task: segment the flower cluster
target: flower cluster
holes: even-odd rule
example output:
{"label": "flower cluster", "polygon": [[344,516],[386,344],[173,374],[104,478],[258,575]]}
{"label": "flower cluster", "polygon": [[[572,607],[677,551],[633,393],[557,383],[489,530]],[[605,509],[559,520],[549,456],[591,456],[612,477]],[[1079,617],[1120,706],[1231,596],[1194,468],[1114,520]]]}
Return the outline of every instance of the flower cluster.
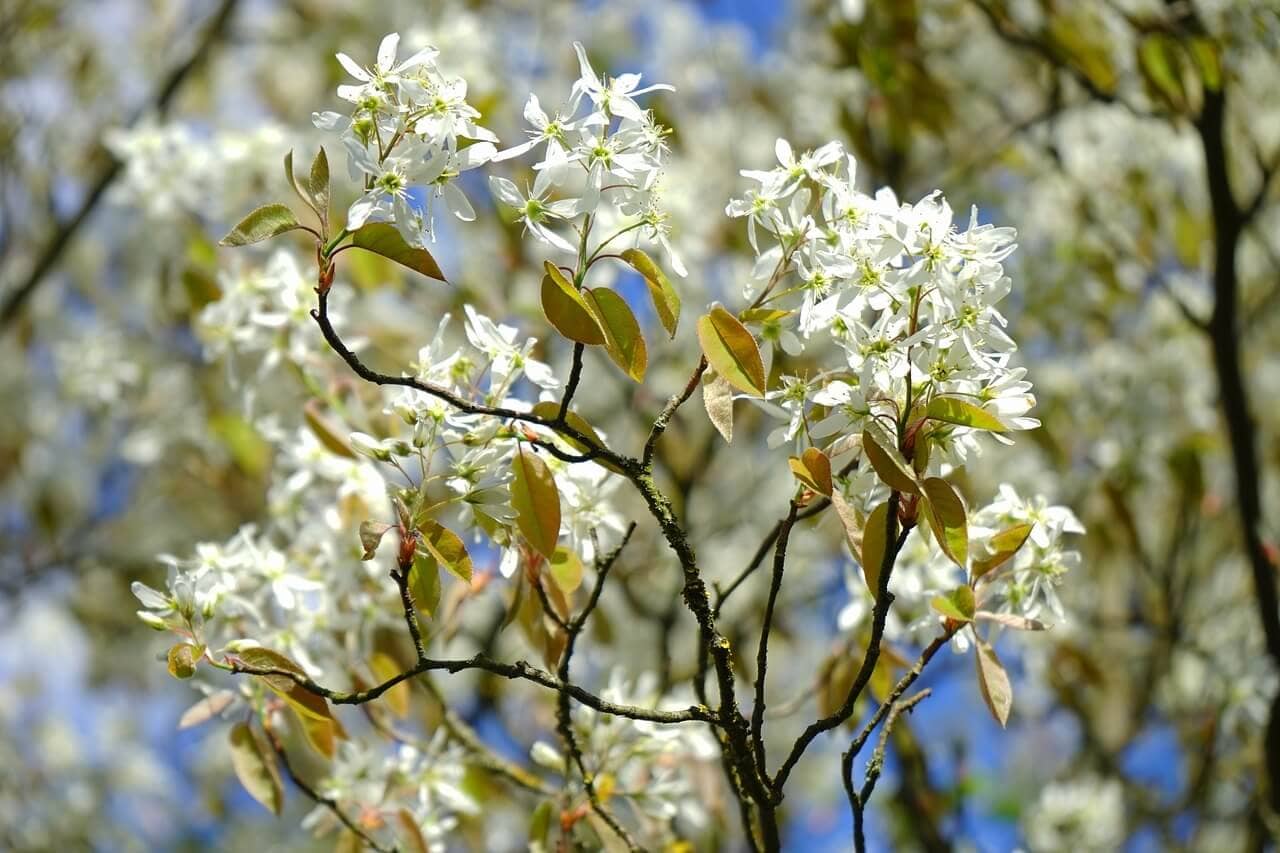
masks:
{"label": "flower cluster", "polygon": [[[475,218],[474,208],[455,182],[461,173],[490,161],[496,152],[497,136],[475,123],[481,114],[466,101],[467,85],[464,78],[442,74],[435,64],[436,50],[428,46],[397,63],[399,34],[392,33],[381,41],[373,67],[364,67],[342,52],[336,58],[357,83],[339,86],[338,96],[354,105],[348,116],[331,111],[312,114],[317,129],[339,133],[347,155],[352,179],[363,182],[363,193],[348,209],[346,228],[353,231],[370,221],[392,221],[409,244],[418,246],[433,238],[434,217],[439,206],[466,222]],[[425,198],[415,192],[415,188],[425,190]]]}
{"label": "flower cluster", "polygon": [[685,276],[685,268],[668,241],[668,216],[661,208],[661,178],[669,130],[656,122],[651,112],[640,109],[635,97],[658,90],[675,91],[668,83],[640,87],[641,74],[625,73],[616,78],[602,77],[592,68],[582,44],[575,43],[581,75],[573,84],[566,109],[549,116],[535,95],[530,95],[523,114],[531,127],[527,141],[496,154],[494,161],[510,160],[542,147],[542,157],[533,167],[537,177],[525,192],[507,178],[492,176],[489,182],[496,198],[518,212],[519,221],[541,242],[568,253],[579,251],[555,227],[574,223],[580,232],[590,227],[579,220],[595,221],[615,231],[596,247],[596,253],[626,233],[637,232],[662,246],[677,274]]}
{"label": "flower cluster", "polygon": [[[998,416],[1007,429],[1033,429],[1039,422],[1024,415],[1035,403],[1023,370],[1008,364],[1016,344],[1004,333],[1005,319],[996,306],[1011,288],[1001,262],[1014,250],[1014,229],[980,224],[975,207],[966,230],[955,227],[951,207],[937,191],[913,205],[899,203],[892,191],[883,188],[871,197],[856,189],[856,161],[834,142],[798,155],[785,139],[776,141],[777,168],[742,173],[758,185],[727,205],[728,216],[745,218],[756,260],[743,295],[752,302],[743,319],[789,356],[797,356],[816,343],[835,345],[841,362],[811,377],[785,377],[781,389],[770,393],[771,410],[788,422],[770,440],[774,445],[807,436],[814,441],[857,429],[869,415],[888,414],[900,420],[935,396],[950,395],[969,400]],[[969,430],[937,435],[937,445],[957,464],[975,446]],[[817,405],[822,416],[813,421],[808,407]]]}

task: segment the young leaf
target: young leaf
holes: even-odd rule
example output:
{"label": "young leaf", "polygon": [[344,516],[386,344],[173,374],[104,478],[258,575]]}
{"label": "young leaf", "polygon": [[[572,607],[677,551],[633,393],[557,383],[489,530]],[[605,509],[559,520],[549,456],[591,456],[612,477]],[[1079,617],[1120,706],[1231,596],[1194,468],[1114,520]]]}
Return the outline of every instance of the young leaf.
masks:
{"label": "young leaf", "polygon": [[541,301],[544,314],[551,325],[562,335],[572,341],[589,345],[600,345],[606,342],[605,334],[592,310],[587,304],[582,295],[554,264],[548,261],[545,265],[546,272],[541,283]]}
{"label": "young leaf", "polygon": [[549,566],[551,577],[560,591],[567,595],[575,591],[581,584],[584,572],[584,568],[581,560],[575,552],[565,547],[559,547],[555,551],[550,561]]}
{"label": "young leaf", "polygon": [[561,510],[558,490],[550,470],[541,458],[519,446],[512,463],[514,478],[510,486],[512,505],[516,512],[517,527],[533,547],[547,558],[553,559],[560,530]]}
{"label": "young leaf", "polygon": [[956,397],[940,396],[932,399],[926,408],[926,417],[975,429],[990,431],[1000,433],[1007,432],[1008,428],[993,414],[972,403]]}
{"label": "young leaf", "polygon": [[638,383],[643,381],[647,366],[647,348],[636,319],[627,303],[615,292],[606,288],[593,288],[582,291],[604,334],[606,351],[617,366],[629,377]]}
{"label": "young leaf", "polygon": [[293,152],[291,148],[284,157],[284,166],[286,177],[291,187],[301,200],[305,203],[313,210],[319,213],[315,200],[310,191],[309,186],[305,184],[301,185],[298,182],[293,169]]}
{"label": "young leaf", "polygon": [[984,700],[996,720],[1002,727],[1006,726],[1012,703],[1012,692],[1010,680],[992,647],[984,640],[977,638],[975,652],[976,665],[980,689]]}
{"label": "young leaf", "polygon": [[941,478],[933,477],[924,480],[921,485],[925,499],[921,503],[927,519],[940,546],[947,555],[962,568],[967,568],[968,545],[967,515],[963,501],[949,483]]}
{"label": "young leaf", "polygon": [[417,819],[408,808],[400,808],[395,815],[400,829],[399,835],[405,839],[407,843],[405,849],[410,853],[428,853],[431,849],[418,824]]}
{"label": "young leaf", "polygon": [[1023,523],[1011,527],[992,536],[987,545],[994,552],[989,556],[974,560],[971,569],[972,578],[979,578],[998,568],[1014,556],[1026,541],[1033,529],[1033,524]]}
{"label": "young leaf", "polygon": [[733,411],[732,386],[719,374],[712,372],[709,381],[703,382],[702,389],[704,408],[712,424],[727,443],[731,443],[733,435]]}
{"label": "young leaf", "polygon": [[832,485],[830,461],[824,453],[816,448],[810,447],[805,450],[801,457],[789,457],[789,463],[793,474],[799,481],[810,489],[826,496],[832,496]]}
{"label": "young leaf", "polygon": [[441,585],[439,575],[439,565],[436,559],[426,552],[420,550],[415,552],[409,578],[409,584],[416,609],[429,617],[433,616],[439,604],[441,593]]}
{"label": "young leaf", "polygon": [[880,572],[887,548],[887,532],[889,503],[887,500],[880,504],[871,512],[863,529],[861,551],[861,557],[864,579],[873,596],[878,597]]}
{"label": "young leaf", "polygon": [[970,622],[974,619],[976,606],[973,590],[969,586],[965,585],[956,588],[944,596],[935,596],[931,603],[934,609],[950,619],[961,622]]}
{"label": "young leaf", "polygon": [[411,246],[407,243],[394,225],[384,222],[366,223],[352,234],[352,245],[381,256],[421,274],[442,281],[447,281],[432,255],[424,249]]}
{"label": "young leaf", "polygon": [[419,542],[441,566],[464,582],[470,583],[472,573],[472,561],[461,538],[455,533],[432,520],[427,520],[421,525]]}
{"label": "young leaf", "polygon": [[975,615],[975,620],[988,621],[1018,630],[1033,631],[1041,631],[1046,630],[1048,626],[1037,620],[1012,614],[987,611],[978,611]]}
{"label": "young leaf", "polygon": [[232,247],[244,246],[259,242],[302,227],[291,210],[284,204],[274,203],[261,206],[250,213],[243,219],[220,241],[220,245]]}
{"label": "young leaf", "polygon": [[623,259],[644,277],[656,312],[663,326],[670,338],[674,339],[677,330],[681,306],[680,297],[665,274],[645,252],[637,248],[631,248],[620,253]]}
{"label": "young leaf", "polygon": [[327,231],[328,224],[330,199],[330,171],[326,153],[324,148],[320,147],[311,165],[309,180],[309,191],[312,197],[316,211]]}
{"label": "young leaf", "polygon": [[170,648],[167,657],[169,674],[176,679],[185,679],[190,678],[195,674],[198,663],[204,652],[203,647],[199,647],[189,643],[179,643]]}
{"label": "young leaf", "polygon": [[703,354],[716,372],[736,388],[755,397],[764,397],[766,384],[764,369],[757,342],[749,331],[730,313],[721,306],[717,306],[697,321],[697,333]]}
{"label": "young leaf", "polygon": [[241,722],[232,727],[229,737],[231,749],[231,756],[235,774],[247,792],[257,801],[277,816],[281,814],[283,803],[283,788],[276,762],[276,756],[256,735],[247,723]]}
{"label": "young leaf", "polygon": [[363,551],[361,559],[367,561],[374,559],[375,553],[385,533],[391,529],[392,525],[371,520],[366,520],[360,524],[359,535]]}
{"label": "young leaf", "polygon": [[887,435],[869,425],[864,430],[862,436],[862,445],[864,454],[880,479],[893,490],[915,494],[919,493],[919,487],[913,472],[907,465],[894,445],[888,442]]}

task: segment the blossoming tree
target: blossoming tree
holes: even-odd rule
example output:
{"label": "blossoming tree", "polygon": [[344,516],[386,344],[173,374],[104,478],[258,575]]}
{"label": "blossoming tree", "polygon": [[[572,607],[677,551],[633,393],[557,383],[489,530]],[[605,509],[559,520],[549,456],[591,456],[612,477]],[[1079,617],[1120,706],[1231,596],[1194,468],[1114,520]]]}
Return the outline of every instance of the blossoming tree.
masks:
{"label": "blossoming tree", "polygon": [[[998,305],[1013,287],[1002,263],[1014,250],[1014,229],[982,223],[976,209],[962,227],[939,192],[907,205],[886,189],[869,196],[856,187],[856,161],[835,142],[801,153],[779,138],[775,167],[742,171],[750,185],[724,211],[744,224],[756,262],[728,306],[713,301],[692,322],[701,353],[678,390],[657,411],[634,411],[645,437],[634,449],[595,429],[577,407],[600,382],[646,383],[650,351],[680,332],[685,303],[708,300],[672,249],[663,198],[668,132],[637,99],[672,86],[640,86],[640,75],[599,76],[579,43],[580,76],[553,117],[531,95],[524,111],[531,139],[504,150],[431,47],[399,60],[398,34],[387,35],[370,65],[337,55],[354,82],[337,89],[348,111],[316,113],[315,126],[335,136],[359,196],[337,217],[327,148],[321,147],[303,177],[285,154],[285,175],[299,199],[259,206],[223,238],[228,247],[299,235],[313,247],[310,282],[285,248],[274,262],[281,285],[227,296],[206,310],[236,356],[246,356],[254,326],[284,330],[305,403],[299,423],[279,427],[294,460],[275,485],[271,523],[173,560],[166,590],[134,585],[146,624],[179,636],[167,654],[170,674],[209,685],[186,722],[228,716],[235,772],[255,799],[279,812],[285,774],[319,806],[307,822],[320,831],[333,825],[374,849],[437,844],[476,803],[460,784],[467,765],[483,768],[527,802],[533,846],[575,843],[649,849],[688,838],[721,785],[738,805],[742,834],[753,848],[779,850],[786,784],[814,740],[852,720],[862,702],[876,707],[830,773],[844,782],[858,848],[865,846],[863,816],[883,763],[883,735],[859,782],[853,765],[874,734],[927,696],[910,688],[939,649],[969,650],[984,700],[1002,726],[1012,710],[1012,688],[991,641],[998,630],[1040,630],[1061,611],[1053,587],[1075,558],[1061,537],[1084,531],[1069,510],[1022,499],[1007,485],[992,505],[970,510],[955,473],[1036,420],[1026,415],[1035,402]],[[359,352],[343,268],[351,252],[378,255],[439,283],[447,280],[431,252],[440,218],[475,219],[461,175],[488,164],[493,194],[543,247],[540,342],[465,305],[465,344],[453,348],[446,315],[408,367],[384,373]],[[787,464],[793,477],[787,511],[732,582],[709,586],[703,561],[716,555],[690,537],[656,471],[655,456],[674,417],[699,392],[709,421],[731,443],[739,400],[781,422],[768,436],[768,453],[744,447],[756,465]],[[835,515],[865,584],[845,622],[869,621],[864,647],[831,673],[818,714],[794,736],[778,737],[766,727],[770,641],[786,592],[791,541],[811,534],[802,521]],[[691,672],[659,681],[615,663],[605,687],[571,666],[615,569],[680,575],[680,596],[693,624]],[[442,681],[472,670],[529,684],[530,700],[554,706],[556,743],[534,743],[535,774],[493,753],[458,714]],[[518,623],[534,662],[451,653],[481,591],[501,584],[507,622]],[[769,589],[750,641],[732,642],[721,628],[724,608],[750,583]],[[418,742],[396,725],[416,701],[434,701],[442,720],[433,737]],[[655,323],[641,324],[637,305],[600,273],[618,264],[640,276]],[[656,528],[669,553],[641,569],[626,548],[638,525]],[[290,734],[334,764],[319,783],[301,780]],[[915,662],[898,667],[881,655],[886,639],[908,635],[924,644]],[[498,171],[521,158],[537,159],[527,191]],[[372,728],[355,734],[337,707],[362,707]],[[475,568],[475,554],[496,554],[501,580]],[[336,386],[335,360],[370,387]],[[695,771],[714,756],[724,773],[716,783]],[[245,677],[217,689],[216,669]],[[564,372],[544,359],[568,348]]]}

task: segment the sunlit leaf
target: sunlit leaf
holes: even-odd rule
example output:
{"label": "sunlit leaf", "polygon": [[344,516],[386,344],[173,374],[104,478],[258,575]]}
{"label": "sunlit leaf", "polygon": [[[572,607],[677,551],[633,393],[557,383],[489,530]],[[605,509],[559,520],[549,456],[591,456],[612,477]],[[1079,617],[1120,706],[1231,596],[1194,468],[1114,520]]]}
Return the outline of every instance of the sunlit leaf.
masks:
{"label": "sunlit leaf", "polygon": [[811,447],[805,450],[801,457],[789,457],[789,464],[793,474],[799,481],[812,490],[829,497],[832,493],[831,467],[829,458],[819,449]]}
{"label": "sunlit leaf", "polygon": [[949,483],[941,478],[931,477],[922,481],[921,486],[924,498],[920,504],[937,541],[945,553],[962,568],[967,568],[968,544],[967,513],[962,499]]}
{"label": "sunlit leaf", "polygon": [[420,536],[419,542],[441,566],[461,580],[469,584],[472,574],[472,562],[463,541],[457,534],[433,520],[426,520],[419,527]]}
{"label": "sunlit leaf", "polygon": [[330,199],[330,173],[327,155],[324,148],[320,146],[310,168],[309,181],[309,191],[314,201],[316,210],[327,227]]}
{"label": "sunlit leaf", "polygon": [[934,597],[931,602],[932,607],[940,613],[950,619],[961,622],[971,622],[974,618],[976,608],[973,590],[968,585],[963,585],[944,595]]}
{"label": "sunlit leaf", "polygon": [[415,552],[409,575],[409,585],[416,610],[429,617],[434,616],[441,597],[441,585],[439,575],[439,562],[428,552],[419,550]]}
{"label": "sunlit leaf", "polygon": [[[404,718],[409,714],[411,697],[409,680],[400,682],[387,690],[380,697],[396,717]],[[380,684],[388,681],[401,673],[401,665],[388,653],[381,651],[374,651],[370,659],[370,669]]]}
{"label": "sunlit leaf", "polygon": [[647,366],[647,348],[638,323],[629,306],[617,293],[606,288],[593,288],[582,291],[604,333],[606,351],[617,366],[629,377],[638,383],[643,381]]}
{"label": "sunlit leaf", "polygon": [[931,400],[926,410],[926,417],[975,429],[1001,433],[1005,432],[1009,429],[993,414],[966,400],[955,397],[939,396]]}
{"label": "sunlit leaf", "polygon": [[864,455],[879,478],[893,490],[914,494],[920,492],[914,473],[893,444],[889,443],[887,434],[869,424],[864,430],[862,436],[862,443]]}
{"label": "sunlit leaf", "polygon": [[220,245],[232,247],[244,246],[265,240],[302,227],[293,212],[286,205],[274,203],[261,206],[250,213],[242,220],[220,241]]}
{"label": "sunlit leaf", "polygon": [[394,225],[384,222],[367,223],[352,234],[352,245],[386,258],[421,274],[442,281],[446,280],[432,255],[424,249],[409,245]]}
{"label": "sunlit leaf", "polygon": [[[332,719],[332,714],[325,699],[302,686],[291,677],[280,674],[258,676],[268,687],[283,698],[299,714],[321,719]],[[239,651],[236,655],[246,664],[257,669],[270,669],[287,671],[305,677],[305,671],[297,664],[285,655],[263,647],[253,647]]]}
{"label": "sunlit leaf", "polygon": [[546,463],[536,454],[526,450],[522,444],[517,450],[512,463],[513,479],[510,490],[518,528],[532,546],[550,560],[554,555],[559,535],[561,512],[559,494],[553,477]]}
{"label": "sunlit leaf", "polygon": [[567,595],[575,591],[581,584],[584,572],[582,561],[576,553],[570,549],[563,547],[558,547],[549,562],[549,570],[552,578],[559,590]]}
{"label": "sunlit leaf", "polygon": [[631,248],[620,253],[622,258],[644,277],[656,312],[660,321],[670,337],[674,338],[677,330],[681,307],[681,299],[668,278],[651,258],[643,251],[637,248]]}
{"label": "sunlit leaf", "polygon": [[229,737],[233,767],[237,777],[247,792],[257,801],[274,814],[279,815],[283,807],[283,788],[274,752],[259,739],[247,723],[241,722],[232,727]]}
{"label": "sunlit leaf", "polygon": [[697,333],[703,354],[716,372],[736,388],[755,397],[764,397],[766,382],[763,364],[756,340],[741,322],[721,306],[717,306],[697,321]]}
{"label": "sunlit leaf", "polygon": [[1006,529],[992,536],[987,545],[994,552],[989,556],[974,560],[971,569],[971,575],[976,579],[998,568],[1014,556],[1026,541],[1033,529],[1033,524],[1023,523]]}
{"label": "sunlit leaf", "polygon": [[[588,438],[592,442],[591,446],[568,436],[561,436],[564,440],[579,452],[585,453],[591,450],[605,447],[605,443],[593,427],[584,417],[574,410],[568,410],[565,416],[565,421],[569,427]],[[560,402],[545,400],[534,404],[533,414],[548,420],[554,420],[559,414]],[[616,473],[625,473],[614,464],[604,459],[597,459],[597,463]]]}
{"label": "sunlit leaf", "polygon": [[541,286],[541,302],[543,311],[548,321],[559,333],[570,340],[589,345],[600,345],[606,343],[606,336],[592,309],[588,306],[583,296],[555,265],[548,261],[545,265],[545,272]]}

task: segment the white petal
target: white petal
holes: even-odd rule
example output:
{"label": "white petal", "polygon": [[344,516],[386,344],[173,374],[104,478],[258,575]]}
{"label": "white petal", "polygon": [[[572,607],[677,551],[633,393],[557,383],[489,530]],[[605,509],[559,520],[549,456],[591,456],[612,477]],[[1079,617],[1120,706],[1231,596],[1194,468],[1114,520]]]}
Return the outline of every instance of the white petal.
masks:
{"label": "white petal", "polygon": [[473,221],[476,217],[474,209],[464,193],[455,185],[451,183],[446,183],[440,188],[440,193],[444,200],[446,205],[457,218],[463,221]]}
{"label": "white petal", "polygon": [[489,181],[491,192],[502,202],[512,207],[521,208],[525,202],[514,183],[507,179],[499,176],[490,176]]}
{"label": "white petal", "polygon": [[377,63],[378,69],[384,73],[390,71],[394,64],[397,52],[400,37],[398,33],[391,33],[384,37],[379,47],[377,55]]}
{"label": "white petal", "polygon": [[353,77],[363,82],[370,82],[373,78],[352,59],[344,53],[339,52],[336,57],[345,70]]}

